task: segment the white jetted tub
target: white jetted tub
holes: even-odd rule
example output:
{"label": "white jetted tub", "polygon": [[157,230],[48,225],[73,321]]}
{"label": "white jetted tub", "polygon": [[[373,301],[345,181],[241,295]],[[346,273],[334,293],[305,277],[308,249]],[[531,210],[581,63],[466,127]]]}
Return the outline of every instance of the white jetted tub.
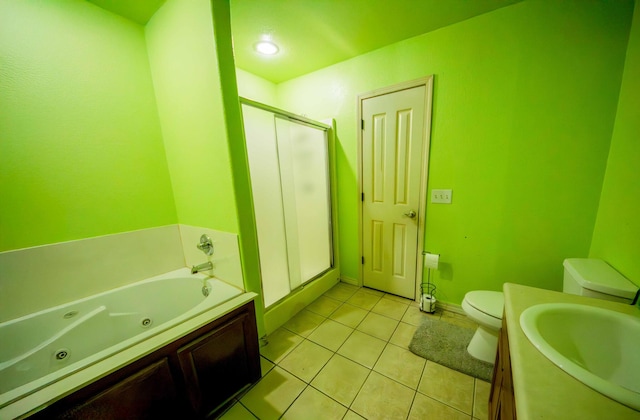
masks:
{"label": "white jetted tub", "polygon": [[[170,339],[169,330],[179,332],[184,329],[194,328],[207,317],[188,323],[200,315],[219,316],[252,299],[256,294],[245,292],[220,280],[200,274],[192,275],[188,268],[178,270],[66,304],[51,308],[0,324],[0,418],[4,418],[2,408],[52,385],[64,378],[76,375],[89,367],[102,363],[107,371],[111,370],[105,361],[135,347],[139,351],[127,351],[127,358],[136,353],[144,354],[150,350],[143,344],[162,334],[162,343]],[[151,348],[159,343],[150,343]]]}

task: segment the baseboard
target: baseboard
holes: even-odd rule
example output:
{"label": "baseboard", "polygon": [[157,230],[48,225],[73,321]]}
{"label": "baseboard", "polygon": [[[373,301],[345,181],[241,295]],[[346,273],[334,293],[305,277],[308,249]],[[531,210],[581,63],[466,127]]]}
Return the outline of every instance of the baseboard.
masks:
{"label": "baseboard", "polygon": [[459,314],[463,315],[467,315],[466,314],[460,305],[449,303],[436,301],[436,307],[440,308],[440,309]]}
{"label": "baseboard", "polygon": [[342,282],[356,286],[361,286],[361,285],[357,279],[355,279],[341,275],[340,277],[340,281],[342,281]]}

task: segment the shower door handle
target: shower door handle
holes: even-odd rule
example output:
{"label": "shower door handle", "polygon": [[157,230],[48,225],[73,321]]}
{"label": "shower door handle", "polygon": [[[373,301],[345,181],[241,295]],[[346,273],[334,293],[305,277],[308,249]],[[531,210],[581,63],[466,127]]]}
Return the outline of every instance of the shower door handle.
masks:
{"label": "shower door handle", "polygon": [[404,213],[404,215],[408,217],[413,219],[414,218],[415,218],[417,214],[415,214],[417,213],[413,210],[409,211],[408,213]]}

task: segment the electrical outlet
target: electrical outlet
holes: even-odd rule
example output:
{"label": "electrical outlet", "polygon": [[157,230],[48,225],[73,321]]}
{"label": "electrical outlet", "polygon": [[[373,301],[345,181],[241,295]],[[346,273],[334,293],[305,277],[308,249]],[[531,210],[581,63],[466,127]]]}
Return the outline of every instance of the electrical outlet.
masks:
{"label": "electrical outlet", "polygon": [[437,203],[450,204],[452,199],[452,190],[450,189],[433,189],[431,192],[431,202],[433,203]]}

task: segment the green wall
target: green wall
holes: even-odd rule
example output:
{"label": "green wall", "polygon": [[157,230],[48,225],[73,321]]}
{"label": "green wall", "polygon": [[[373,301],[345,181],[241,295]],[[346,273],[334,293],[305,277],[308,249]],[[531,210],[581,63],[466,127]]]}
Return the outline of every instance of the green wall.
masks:
{"label": "green wall", "polygon": [[631,30],[617,112],[600,203],[589,256],[606,260],[634,283],[640,286],[640,70],[640,6],[636,5]]}
{"label": "green wall", "polygon": [[[248,290],[260,292],[260,282],[251,198],[232,54],[228,1],[214,0],[215,17],[209,0],[168,0],[145,27],[81,0],[59,0],[43,2],[0,1],[0,79],[2,90],[0,97],[0,251],[178,223],[240,233],[244,275]],[[262,308],[258,307],[259,327],[263,332]]]}
{"label": "green wall", "polygon": [[238,68],[236,68],[237,86],[239,96],[255,101],[274,106],[277,102],[277,85],[253,74]]}
{"label": "green wall", "polygon": [[425,249],[441,254],[442,269],[434,274],[440,300],[459,304],[467,291],[477,289],[501,290],[504,281],[560,290],[563,258],[588,255],[601,190],[616,109],[633,2],[525,1],[379,50],[278,85],[278,106],[317,119],[336,117],[338,129],[338,161],[340,245],[343,276],[358,278],[358,254],[356,96],[361,93],[431,74],[435,75],[434,106],[429,181],[429,188],[453,188],[453,205],[427,205]]}
{"label": "green wall", "polygon": [[235,196],[233,188],[225,115],[221,94],[219,67],[213,29],[211,5],[207,0],[189,1],[169,0],[150,20],[145,30],[158,107],[179,222],[185,224],[201,226],[224,231],[238,233]]}
{"label": "green wall", "polygon": [[[221,86],[220,95],[224,105],[224,116],[226,124],[229,151],[231,158],[232,179],[237,201],[237,215],[239,226],[240,251],[242,261],[243,277],[246,290],[261,294],[261,281],[257,237],[246,146],[244,136],[241,110],[239,101],[233,50],[232,35],[230,17],[230,6],[228,0],[211,0],[213,26],[219,64]],[[260,336],[266,334],[265,324],[263,315],[264,311],[263,301],[259,296],[255,301],[258,332]]]}
{"label": "green wall", "polygon": [[176,216],[142,27],[86,2],[73,0],[35,1],[0,0],[0,251],[176,223]]}

